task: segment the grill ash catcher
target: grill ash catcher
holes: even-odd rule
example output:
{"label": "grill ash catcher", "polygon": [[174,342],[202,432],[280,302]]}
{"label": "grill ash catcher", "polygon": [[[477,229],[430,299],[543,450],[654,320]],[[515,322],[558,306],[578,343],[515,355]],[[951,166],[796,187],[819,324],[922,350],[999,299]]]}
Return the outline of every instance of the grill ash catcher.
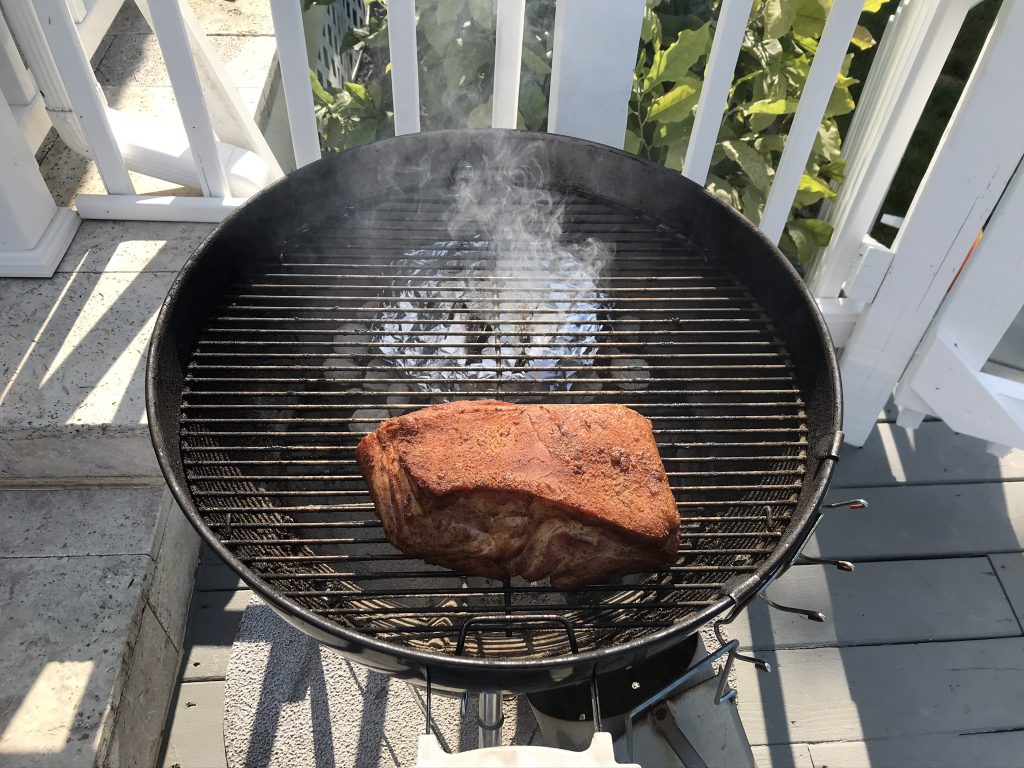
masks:
{"label": "grill ash catcher", "polygon": [[[561,765],[610,765],[611,730],[620,761],[644,763],[648,756],[629,753],[638,728],[651,728],[684,766],[705,764],[674,715],[682,698],[699,696],[710,705],[731,699],[727,670],[736,660],[764,665],[718,632],[758,595],[775,608],[822,620],[817,611],[778,605],[765,596],[765,588],[798,559],[853,570],[843,561],[819,561],[799,553],[817,523],[841,442],[841,392],[834,349],[817,307],[791,264],[747,220],[681,175],[611,148],[556,135],[480,130],[416,133],[313,162],[265,189],[224,220],[187,262],[172,286],[156,323],[147,370],[147,416],[160,466],[180,507],[208,545],[287,622],[359,664],[427,690],[427,709],[433,695],[480,695],[481,747],[498,743],[502,694],[529,695],[550,746],[586,747],[599,725],[589,764],[563,750]],[[355,461],[355,445],[384,418],[451,399],[496,399],[527,403],[620,403],[649,418],[681,516],[680,550],[673,566],[567,592],[515,578],[503,582],[460,574],[407,557],[388,544]],[[420,756],[423,765],[469,764],[424,738]],[[720,644],[705,656],[697,631],[713,622]],[[712,663],[725,665],[713,681]]]}

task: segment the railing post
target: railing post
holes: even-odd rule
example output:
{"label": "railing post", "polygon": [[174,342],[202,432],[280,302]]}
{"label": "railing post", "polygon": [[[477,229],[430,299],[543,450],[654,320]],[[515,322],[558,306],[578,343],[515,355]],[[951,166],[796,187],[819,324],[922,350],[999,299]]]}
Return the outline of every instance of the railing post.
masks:
{"label": "railing post", "polygon": [[414,0],[391,0],[388,4],[388,25],[394,112],[395,134],[399,135],[420,132],[420,112],[415,4]]}
{"label": "railing post", "polygon": [[106,114],[107,106],[82,45],[65,0],[35,0],[39,22],[71,105],[80,124],[107,191],[112,194],[134,194],[134,188]]}
{"label": "railing post", "polygon": [[547,131],[590,140],[618,148],[624,145],[630,95],[645,4],[643,0],[557,0],[553,39],[553,56]]}
{"label": "railing post", "polygon": [[[1024,102],[1007,96],[1020,91],[1020,42],[1024,35],[1024,2],[1004,2],[980,57],[892,248],[896,256],[872,304],[867,306],[841,356],[845,405],[844,428],[849,444],[862,445],[874,426],[875,418],[906,369],[971,246],[1024,155]],[[1007,279],[1020,282],[1019,275],[1007,275]]]}
{"label": "railing post", "polygon": [[825,217],[835,227],[832,240],[815,261],[808,278],[809,285],[816,296],[837,297],[843,281],[859,249],[862,238],[870,231],[915,128],[968,11],[979,0],[915,0],[893,17],[882,39],[885,49],[874,62],[843,148],[843,155],[847,160],[846,179]]}
{"label": "railing post", "polygon": [[782,234],[812,147],[863,6],[863,0],[835,0],[827,19],[793,121],[765,205],[759,227],[770,240],[777,243]]}
{"label": "railing post", "polygon": [[271,9],[281,71],[281,83],[284,94],[296,167],[301,167],[320,158],[321,153],[314,109],[305,39],[303,30],[301,5],[293,0],[271,0]]}
{"label": "railing post", "polygon": [[752,0],[722,0],[711,49],[708,57],[692,130],[682,170],[683,175],[703,186],[706,182],[715,145],[721,128],[722,116],[728,97],[752,5]]}
{"label": "railing post", "polygon": [[72,211],[55,205],[10,108],[5,101],[0,100],[0,167],[4,168],[0,182],[0,277],[48,277],[52,275],[79,225],[79,219]]}
{"label": "railing post", "polygon": [[504,0],[497,3],[496,36],[493,95],[492,128],[517,128],[520,79],[522,61],[522,52],[525,18],[525,0]]}

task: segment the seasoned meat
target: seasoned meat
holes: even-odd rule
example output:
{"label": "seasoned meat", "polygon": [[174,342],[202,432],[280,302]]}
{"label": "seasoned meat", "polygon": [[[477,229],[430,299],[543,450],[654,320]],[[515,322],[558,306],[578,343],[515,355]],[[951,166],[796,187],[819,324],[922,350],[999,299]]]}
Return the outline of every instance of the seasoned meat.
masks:
{"label": "seasoned meat", "polygon": [[673,562],[677,555],[679,516],[648,421],[638,413],[619,405],[587,405],[523,406],[496,401],[464,401],[433,406],[386,421],[357,445],[357,458],[390,543],[407,554],[469,574],[498,578],[518,575],[532,582],[548,577],[556,588],[571,589],[619,574],[647,571]]}

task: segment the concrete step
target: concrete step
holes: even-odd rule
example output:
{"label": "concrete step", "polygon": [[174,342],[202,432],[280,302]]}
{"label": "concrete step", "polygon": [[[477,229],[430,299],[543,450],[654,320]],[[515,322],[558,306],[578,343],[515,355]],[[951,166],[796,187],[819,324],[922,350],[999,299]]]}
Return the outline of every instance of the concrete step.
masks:
{"label": "concrete step", "polygon": [[53,768],[154,764],[182,647],[186,613],[198,551],[197,535],[160,485],[134,487],[0,490],[0,580],[4,620],[0,628],[0,765]]}

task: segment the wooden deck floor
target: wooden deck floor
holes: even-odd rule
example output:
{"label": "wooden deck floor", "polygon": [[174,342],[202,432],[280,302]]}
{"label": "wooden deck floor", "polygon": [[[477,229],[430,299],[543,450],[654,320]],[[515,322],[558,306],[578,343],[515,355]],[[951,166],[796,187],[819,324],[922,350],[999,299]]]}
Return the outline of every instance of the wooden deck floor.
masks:
{"label": "wooden deck floor", "polygon": [[[862,450],[845,450],[829,499],[863,496],[872,504],[868,511],[832,511],[820,525],[806,553],[852,560],[859,564],[854,574],[814,565],[796,566],[769,589],[775,601],[822,610],[829,619],[824,625],[755,605],[730,628],[733,636],[771,662],[776,671],[766,676],[747,664],[737,664],[740,714],[760,765],[806,768],[845,768],[849,766],[1024,766],[1024,451],[998,459],[985,453],[980,442],[954,434],[939,422],[926,422],[913,434],[885,422]],[[224,765],[221,730],[224,677],[230,645],[249,594],[222,564],[204,560],[198,575],[179,687],[170,715],[162,765],[199,768]]]}

